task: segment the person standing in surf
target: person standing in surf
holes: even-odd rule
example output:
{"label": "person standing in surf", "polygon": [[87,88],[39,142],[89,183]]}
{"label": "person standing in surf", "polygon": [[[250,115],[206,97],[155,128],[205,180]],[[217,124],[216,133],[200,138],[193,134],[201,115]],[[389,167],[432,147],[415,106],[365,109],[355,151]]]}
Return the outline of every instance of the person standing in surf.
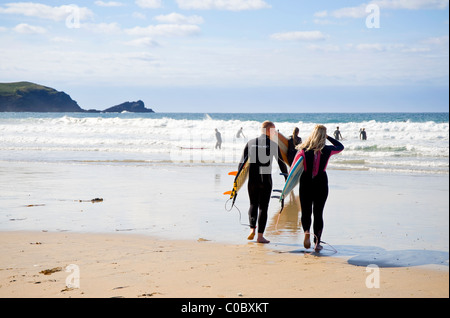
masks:
{"label": "person standing in surf", "polygon": [[298,136],[299,132],[299,128],[297,127],[295,127],[293,131],[293,134],[289,137],[288,142],[288,157],[289,165],[292,165],[292,163],[294,159],[297,152],[296,146],[297,147],[300,143],[301,145],[302,141],[301,137]]}
{"label": "person standing in surf", "polygon": [[242,138],[240,137],[246,138],[244,134],[243,133],[243,127],[241,127],[237,133],[236,136],[236,138]]}
{"label": "person standing in surf", "polygon": [[334,132],[334,136],[336,140],[342,140],[343,138],[338,126]]}
{"label": "person standing in surf", "polygon": [[271,242],[263,237],[268,217],[268,209],[272,191],[272,163],[273,159],[277,160],[280,169],[286,176],[288,171],[286,166],[282,159],[281,152],[277,143],[272,140],[276,137],[275,125],[269,121],[264,121],[261,127],[261,136],[251,140],[246,144],[239,166],[239,171],[248,159],[249,163],[248,192],[250,203],[249,211],[248,212],[251,232],[247,239],[251,240],[255,237],[257,228],[257,243],[269,243]]}
{"label": "person standing in surf", "polygon": [[221,134],[216,127],[215,131],[216,141],[215,149],[221,149],[222,139]]}
{"label": "person standing in surf", "polygon": [[361,128],[360,133],[360,139],[363,140],[367,140],[367,134],[365,130],[365,128]]}
{"label": "person standing in surf", "polygon": [[[304,243],[304,247],[308,249],[311,247],[310,236],[310,229],[312,221],[312,214],[314,218],[313,228],[314,232],[315,251],[318,252],[322,249],[320,242],[323,230],[323,211],[328,195],[328,179],[326,169],[329,160],[332,155],[339,153],[344,150],[344,146],[337,140],[327,135],[327,130],[325,126],[321,125],[316,125],[311,134],[306,141],[297,147],[303,157],[304,170],[300,179],[300,187],[299,192],[302,212],[301,221],[303,229],[305,233]],[[326,140],[332,143],[332,145],[326,145]]]}

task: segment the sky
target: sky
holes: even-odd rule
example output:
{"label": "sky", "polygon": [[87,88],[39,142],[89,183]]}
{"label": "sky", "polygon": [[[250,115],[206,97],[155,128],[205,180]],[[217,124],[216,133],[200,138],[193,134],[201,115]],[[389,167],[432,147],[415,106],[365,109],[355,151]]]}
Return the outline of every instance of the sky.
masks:
{"label": "sky", "polygon": [[449,0],[320,0],[216,0],[46,1],[16,2],[0,0],[0,82],[30,81],[66,92],[84,109],[104,109],[128,101],[144,100],[145,106],[159,112],[408,112],[448,112],[449,96]]}

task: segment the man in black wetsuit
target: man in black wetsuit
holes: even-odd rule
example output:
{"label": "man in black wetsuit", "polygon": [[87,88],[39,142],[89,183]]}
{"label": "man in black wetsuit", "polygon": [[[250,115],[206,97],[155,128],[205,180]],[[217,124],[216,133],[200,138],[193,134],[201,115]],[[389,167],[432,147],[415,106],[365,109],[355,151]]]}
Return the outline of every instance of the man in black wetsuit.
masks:
{"label": "man in black wetsuit", "polygon": [[276,136],[275,126],[271,121],[266,121],[261,125],[262,133],[260,137],[250,140],[246,145],[239,167],[240,169],[248,157],[250,164],[248,182],[248,192],[250,201],[249,218],[251,232],[247,239],[252,240],[256,233],[257,226],[258,230],[257,243],[267,243],[271,242],[264,238],[263,234],[267,223],[269,202],[271,197],[272,187],[272,159],[276,159],[280,168],[283,173],[287,174],[288,170],[282,159],[280,150],[277,143],[270,139],[271,136]]}
{"label": "man in black wetsuit", "polygon": [[363,140],[367,140],[367,134],[365,130],[365,128],[361,128],[360,133],[360,139]]}
{"label": "man in black wetsuit", "polygon": [[334,132],[334,138],[339,141],[340,140],[344,139],[343,138],[339,129],[339,128],[338,126]]}

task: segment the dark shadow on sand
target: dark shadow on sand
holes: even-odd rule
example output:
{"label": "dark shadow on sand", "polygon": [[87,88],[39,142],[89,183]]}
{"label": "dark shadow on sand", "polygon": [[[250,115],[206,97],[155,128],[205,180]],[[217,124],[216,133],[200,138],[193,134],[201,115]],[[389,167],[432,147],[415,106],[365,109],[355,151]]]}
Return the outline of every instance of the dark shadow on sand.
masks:
{"label": "dark shadow on sand", "polygon": [[426,250],[416,250],[412,249],[408,250],[395,250],[389,251],[381,248],[373,247],[368,247],[366,248],[358,246],[340,246],[336,248],[342,253],[347,250],[358,251],[358,253],[346,261],[351,265],[360,266],[367,266],[373,264],[379,267],[406,267],[428,265],[438,265],[449,266],[449,253],[444,251]]}
{"label": "dark shadow on sand", "polygon": [[[341,257],[350,257],[347,262],[352,265],[359,266],[377,265],[379,267],[407,267],[429,265],[436,265],[449,266],[449,252],[445,251],[425,250],[416,250],[412,249],[406,250],[386,250],[380,247],[366,246],[348,245],[330,246],[324,245],[324,249],[320,252],[315,252],[311,249],[307,250],[303,248],[287,252],[292,253],[308,254],[320,257],[340,256]],[[284,244],[276,244],[279,245],[296,246],[300,245]]]}

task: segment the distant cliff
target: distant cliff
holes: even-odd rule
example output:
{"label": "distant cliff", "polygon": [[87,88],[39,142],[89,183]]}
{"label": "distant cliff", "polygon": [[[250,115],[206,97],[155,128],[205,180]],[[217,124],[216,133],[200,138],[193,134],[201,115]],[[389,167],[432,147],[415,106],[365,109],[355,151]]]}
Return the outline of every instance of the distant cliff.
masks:
{"label": "distant cliff", "polygon": [[55,89],[28,82],[17,82],[13,83],[0,83],[0,111],[3,112],[84,112],[84,110],[78,105],[76,101],[72,100],[70,96],[63,92],[56,91]]}
{"label": "distant cliff", "polygon": [[0,112],[92,112],[96,113],[101,112],[123,112],[154,113],[152,109],[145,108],[144,102],[140,100],[136,102],[126,102],[119,105],[108,108],[103,111],[93,109],[87,110],[82,109],[68,94],[56,90],[52,88],[29,82],[16,82],[12,83],[0,83]]}
{"label": "distant cliff", "polygon": [[144,102],[140,100],[136,102],[126,102],[119,105],[108,108],[103,111],[104,112],[122,112],[127,111],[125,112],[144,113],[151,113],[155,112],[151,109],[149,109],[145,108]]}

